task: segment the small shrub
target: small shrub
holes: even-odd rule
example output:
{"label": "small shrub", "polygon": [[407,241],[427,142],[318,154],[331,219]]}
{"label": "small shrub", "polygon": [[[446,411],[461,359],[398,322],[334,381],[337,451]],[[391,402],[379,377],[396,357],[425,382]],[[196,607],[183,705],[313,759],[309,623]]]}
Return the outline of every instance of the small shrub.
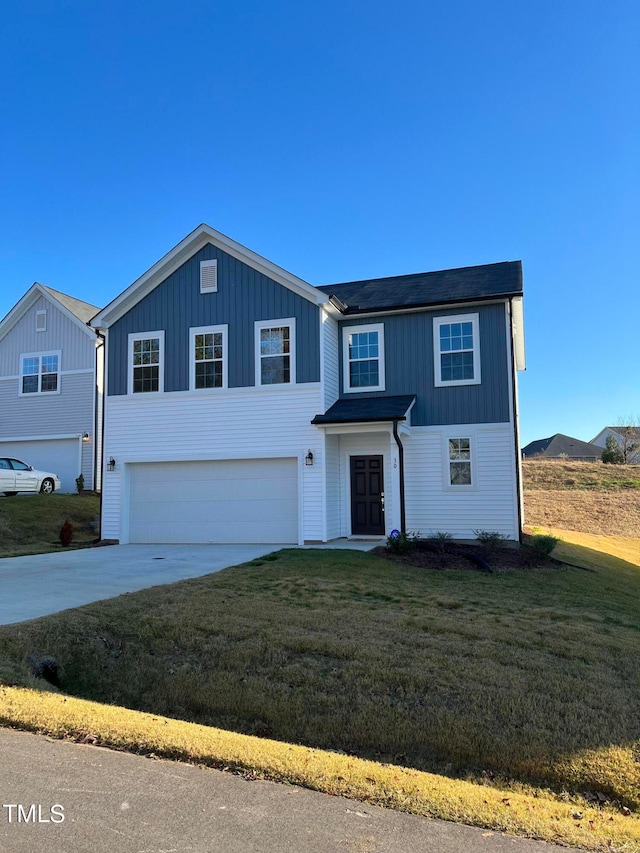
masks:
{"label": "small shrub", "polygon": [[395,529],[393,529],[387,538],[386,547],[391,553],[400,554],[404,554],[408,553],[413,549],[415,540],[417,538],[416,534],[404,532]]}
{"label": "small shrub", "polygon": [[496,531],[473,530],[477,540],[484,548],[490,552],[494,552],[505,547],[508,538],[507,536]]}
{"label": "small shrub", "polygon": [[80,475],[75,480],[77,492],[79,494],[81,494],[84,489],[84,477],[82,473],[80,473]]}
{"label": "small shrub", "polygon": [[450,543],[453,537],[451,533],[444,531],[438,531],[428,539],[437,546],[442,556],[446,554],[447,545]]}
{"label": "small shrub", "polygon": [[74,530],[73,525],[66,519],[61,528],[59,536],[60,542],[63,547],[68,547],[71,543],[73,538]]}
{"label": "small shrub", "polygon": [[554,549],[560,540],[556,537],[551,535],[536,535],[531,538],[528,544],[529,551],[534,558],[540,561],[547,559],[550,557]]}

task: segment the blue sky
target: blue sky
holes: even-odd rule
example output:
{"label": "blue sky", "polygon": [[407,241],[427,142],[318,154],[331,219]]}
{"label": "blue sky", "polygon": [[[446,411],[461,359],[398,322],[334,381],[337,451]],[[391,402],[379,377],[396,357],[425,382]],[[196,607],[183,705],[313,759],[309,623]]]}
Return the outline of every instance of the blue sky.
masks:
{"label": "blue sky", "polygon": [[216,2],[97,3],[86,0],[34,0],[28,4],[7,3],[1,22],[0,316],[4,316],[35,280],[103,307],[202,221],[314,284],[523,259],[528,370],[520,379],[522,443],[560,431],[587,440],[620,415],[640,413],[640,223],[639,218],[640,6],[631,0],[604,4],[587,0],[524,2],[397,2]]}

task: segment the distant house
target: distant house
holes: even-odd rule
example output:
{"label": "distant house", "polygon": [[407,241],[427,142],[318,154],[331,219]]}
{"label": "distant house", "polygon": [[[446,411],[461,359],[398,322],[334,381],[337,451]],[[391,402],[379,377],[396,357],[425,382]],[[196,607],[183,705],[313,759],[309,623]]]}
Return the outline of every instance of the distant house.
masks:
{"label": "distant house", "polygon": [[548,458],[566,458],[576,461],[586,461],[591,462],[600,461],[603,448],[595,444],[582,441],[563,434],[555,434],[550,437],[530,442],[522,451],[523,458],[541,457]]}
{"label": "distant house", "polygon": [[77,476],[82,473],[86,489],[100,488],[101,403],[102,389],[102,338],[86,323],[98,309],[94,306],[35,282],[0,323],[0,455],[18,458],[38,469],[56,473],[60,478],[63,492],[75,492]]}
{"label": "distant house", "polygon": [[607,426],[597,434],[592,443],[600,447],[601,451],[605,449],[607,438],[612,435],[620,448],[627,457],[627,464],[640,464],[640,427],[636,426]]}

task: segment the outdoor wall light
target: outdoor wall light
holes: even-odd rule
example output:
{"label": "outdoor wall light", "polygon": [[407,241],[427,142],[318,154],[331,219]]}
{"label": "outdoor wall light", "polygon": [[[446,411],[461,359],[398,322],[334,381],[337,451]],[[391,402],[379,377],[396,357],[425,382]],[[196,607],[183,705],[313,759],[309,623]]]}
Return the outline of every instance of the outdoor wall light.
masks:
{"label": "outdoor wall light", "polygon": [[314,458],[313,454],[311,450],[309,450],[305,458],[305,465],[308,466],[312,466],[313,464]]}
{"label": "outdoor wall light", "polygon": [[82,436],[82,441],[86,443],[90,441],[90,437],[88,432],[85,432]]}
{"label": "outdoor wall light", "polygon": [[110,473],[111,472],[115,471],[116,467],[116,460],[112,457],[111,456],[107,465],[107,469]]}

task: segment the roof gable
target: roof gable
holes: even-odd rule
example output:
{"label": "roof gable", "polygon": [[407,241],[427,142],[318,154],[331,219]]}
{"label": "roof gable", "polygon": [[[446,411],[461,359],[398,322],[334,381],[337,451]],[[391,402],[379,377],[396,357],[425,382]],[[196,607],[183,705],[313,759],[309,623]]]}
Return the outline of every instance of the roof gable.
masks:
{"label": "roof gable", "polygon": [[322,291],[234,241],[205,224],[201,224],[93,318],[92,324],[101,328],[107,328],[119,319],[208,243],[250,266],[269,278],[297,293],[315,304],[328,303],[328,298]]}
{"label": "roof gable", "polygon": [[0,322],[0,341],[4,338],[38,300],[43,297],[57,310],[63,314],[92,339],[96,337],[95,331],[89,326],[88,322],[98,309],[97,307],[43,285],[36,281],[14,307]]}
{"label": "roof gable", "polygon": [[523,456],[528,458],[537,455],[544,455],[550,457],[566,456],[570,458],[577,457],[593,456],[599,459],[602,452],[602,448],[592,443],[582,441],[563,434],[555,434],[548,438],[530,442],[522,451]]}

